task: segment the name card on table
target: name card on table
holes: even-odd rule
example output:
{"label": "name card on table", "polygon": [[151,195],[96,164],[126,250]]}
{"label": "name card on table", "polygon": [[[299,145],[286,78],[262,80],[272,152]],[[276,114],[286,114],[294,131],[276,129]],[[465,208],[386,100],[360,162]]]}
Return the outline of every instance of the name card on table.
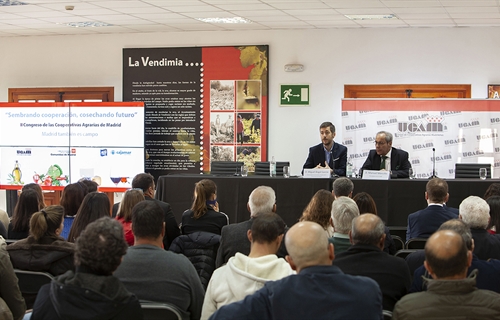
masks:
{"label": "name card on table", "polygon": [[313,168],[315,169],[304,169],[304,173],[303,177],[306,178],[331,178],[330,169],[319,169]]}
{"label": "name card on table", "polygon": [[363,174],[362,179],[371,180],[389,180],[390,178],[390,171],[367,170],[363,170]]}

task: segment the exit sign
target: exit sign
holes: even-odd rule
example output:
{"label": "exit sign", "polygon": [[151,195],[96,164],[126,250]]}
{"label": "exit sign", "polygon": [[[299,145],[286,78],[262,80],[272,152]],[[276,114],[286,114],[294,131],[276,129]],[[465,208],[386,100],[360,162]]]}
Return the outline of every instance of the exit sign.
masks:
{"label": "exit sign", "polygon": [[310,105],[309,101],[310,91],[309,85],[287,85],[280,85],[280,106],[297,106]]}

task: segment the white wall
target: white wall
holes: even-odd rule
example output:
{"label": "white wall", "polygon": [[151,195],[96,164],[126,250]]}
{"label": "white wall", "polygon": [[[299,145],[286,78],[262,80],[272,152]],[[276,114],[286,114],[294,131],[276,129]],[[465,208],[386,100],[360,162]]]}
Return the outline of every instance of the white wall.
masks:
{"label": "white wall", "polygon": [[[500,83],[500,68],[499,47],[495,37],[500,28],[430,28],[408,29],[395,29],[290,30],[276,31],[202,32],[35,37],[0,38],[0,101],[8,101],[8,88],[19,87],[87,86],[115,86],[115,101],[121,101],[122,91],[122,48],[144,47],[204,46],[258,44],[270,45],[269,110],[269,154],[282,161],[290,160],[293,174],[298,174],[307,155],[308,147],[320,142],[318,126],[322,121],[332,121],[338,128],[337,141],[342,142],[340,110],[344,84],[397,84],[401,83],[472,84],[472,98],[486,98],[488,84]],[[311,87],[311,107],[279,107],[279,87],[280,83],[309,83]],[[303,73],[285,73],[282,66],[289,63],[300,63],[306,66]]]}

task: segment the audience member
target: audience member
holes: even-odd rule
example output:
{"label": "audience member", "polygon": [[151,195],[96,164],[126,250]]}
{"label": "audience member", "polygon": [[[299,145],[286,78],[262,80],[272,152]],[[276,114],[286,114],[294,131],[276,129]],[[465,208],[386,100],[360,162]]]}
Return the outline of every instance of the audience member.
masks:
{"label": "audience member", "polygon": [[[10,223],[10,219],[9,216],[5,210],[1,209],[0,210],[0,223],[1,221],[5,228],[5,229],[9,230],[8,229]],[[6,235],[4,238],[8,238]]]}
{"label": "audience member", "polygon": [[[473,258],[470,267],[468,268],[467,275],[469,275],[476,269],[478,270],[476,286],[480,289],[484,289],[494,291],[500,293],[500,260],[492,259],[487,261],[479,260],[475,254],[472,254]],[[451,230],[456,232],[461,235],[466,245],[468,251],[473,252],[474,250],[474,243],[472,239],[472,235],[468,226],[462,221],[458,219],[453,219],[444,223],[438,230]],[[422,250],[417,252],[418,253],[422,252],[422,265],[416,269],[413,278],[413,282],[409,292],[418,292],[426,290],[422,276],[426,278],[432,278],[423,266],[423,262],[425,259],[425,252]]]}
{"label": "audience member", "polygon": [[[183,319],[200,319],[204,291],[197,273],[190,261],[184,256],[163,250],[163,239],[165,231],[163,217],[163,211],[159,205],[152,201],[143,201],[134,206],[132,213],[132,227],[135,238],[135,245],[128,248],[127,253],[114,275],[123,282],[126,288],[140,299],[145,300],[173,304],[181,314]],[[126,201],[125,197],[122,204]]]}
{"label": "audience member", "polygon": [[28,189],[20,194],[19,198],[16,205],[14,209],[14,213],[11,221],[8,227],[8,239],[23,239],[28,237],[29,233],[29,222],[32,214],[40,210],[40,201],[38,193],[34,190]]}
{"label": "audience member", "polygon": [[407,293],[410,287],[411,281],[410,273],[408,267],[403,259],[389,255],[382,251],[385,240],[384,222],[377,216],[370,213],[365,213],[353,219],[350,235],[352,246],[345,251],[336,256],[334,264],[347,274],[354,275],[366,276],[376,281],[381,289],[383,296],[383,309],[392,311],[397,301]]}
{"label": "audience member", "polygon": [[79,180],[79,182],[86,186],[87,190],[88,193],[95,192],[97,192],[99,187],[98,183],[92,180],[87,179],[83,178]]}
{"label": "audience member", "polygon": [[22,186],[21,193],[27,190],[32,190],[36,191],[39,197],[40,202],[39,203],[40,209],[44,208],[46,206],[45,204],[44,197],[42,189],[40,185],[36,183],[29,183]]}
{"label": "audience member", "polygon": [[[365,192],[361,192],[354,195],[353,199],[356,203],[361,214],[366,213],[370,213],[374,214],[378,216],[378,213],[375,201],[371,196],[371,195]],[[387,226],[384,226],[385,234],[386,235],[384,245],[383,251],[389,254],[394,255],[397,251],[397,249],[389,229]]]}
{"label": "audience member", "polygon": [[485,200],[488,204],[490,208],[490,219],[487,227],[487,231],[492,234],[497,234],[497,225],[500,230],[500,196],[492,196]]}
{"label": "audience member", "polygon": [[88,192],[86,186],[79,182],[75,183],[69,184],[63,189],[61,197],[60,205],[64,207],[65,216],[64,223],[64,228],[61,234],[62,237],[67,240],[75,217],[78,211],[83,200]]}
{"label": "audience member", "polygon": [[297,275],[286,277],[280,280],[267,282],[263,288],[241,301],[224,306],[218,310],[212,315],[211,319],[336,319],[382,319],[382,296],[379,288],[375,281],[366,277],[346,275],[337,267],[331,264],[334,259],[333,245],[328,243],[328,239],[322,227],[314,222],[304,221],[296,224],[290,228],[285,239],[289,254],[287,259],[293,269],[297,271]]}
{"label": "audience member", "polygon": [[124,229],[125,240],[129,246],[134,246],[134,236],[132,228],[132,210],[135,205],[145,199],[143,194],[142,189],[130,189],[125,192],[121,202],[120,201],[119,207],[116,218],[122,225]]}
{"label": "audience member", "polygon": [[328,237],[333,237],[333,227],[331,221],[331,214],[332,204],[335,199],[334,195],[329,190],[321,189],[316,192],[307,206],[304,210],[301,217],[298,221],[310,221],[315,222],[319,224],[324,228],[326,232]]}
{"label": "audience member", "polygon": [[462,201],[459,207],[459,217],[471,230],[472,236],[474,240],[474,253],[480,260],[496,259],[500,259],[500,238],[487,232],[486,229],[490,219],[489,213],[490,209],[486,201],[476,196],[470,196]]}
{"label": "audience member", "polygon": [[408,215],[408,222],[406,234],[406,241],[415,238],[428,238],[439,228],[441,224],[451,219],[457,218],[458,214],[457,209],[448,207],[445,205],[449,198],[448,185],[445,180],[438,178],[433,178],[427,183],[426,187],[425,198],[428,204],[427,208]]}
{"label": "audience member", "polygon": [[335,179],[332,186],[332,194],[334,195],[335,199],[342,196],[352,198],[354,188],[354,184],[353,183],[349,178],[345,177],[341,177],[336,179]]}
{"label": "audience member", "polygon": [[333,202],[331,214],[332,218],[332,222],[334,230],[334,236],[329,238],[330,243],[334,243],[335,255],[347,250],[351,245],[349,237],[349,233],[351,229],[352,224],[352,220],[359,215],[359,210],[355,202],[351,199],[347,197],[339,197]]}
{"label": "audience member", "polygon": [[75,242],[87,225],[96,220],[103,217],[110,217],[110,204],[108,196],[104,193],[95,192],[91,192],[86,195],[79,209],[76,214],[68,236],[68,242]]}
{"label": "audience member", "polygon": [[11,319],[18,320],[23,319],[26,310],[26,306],[18,285],[18,280],[16,276],[8,254],[6,249],[7,245],[4,239],[0,236],[0,319],[4,319],[6,320]]}
{"label": "audience member", "polygon": [[468,251],[462,236],[451,230],[442,230],[434,233],[428,240],[425,247],[425,267],[433,279],[426,279],[428,291],[409,294],[402,298],[395,306],[392,319],[396,320],[401,319],[500,319],[500,294],[486,290],[477,289],[475,273],[466,278],[468,268],[471,264],[472,254]]}
{"label": "audience member", "polygon": [[75,254],[75,260],[76,272],[69,271],[59,276],[49,284],[44,285],[40,290],[34,305],[31,320],[46,319],[56,320],[61,319],[143,319],[141,307],[137,297],[129,292],[121,282],[112,274],[119,265],[128,248],[124,239],[123,230],[119,222],[109,218],[101,218],[89,224],[81,234],[76,241]]}
{"label": "audience member", "polygon": [[204,300],[202,312],[202,319],[207,319],[219,308],[230,303],[242,300],[246,296],[253,293],[264,286],[265,282],[272,280],[277,280],[293,274],[293,271],[288,263],[282,258],[278,258],[276,254],[284,237],[285,225],[284,221],[275,213],[269,214],[262,214],[254,219],[250,230],[247,231],[248,239],[251,243],[251,250],[248,256],[238,253],[233,257],[231,257],[226,265],[219,268],[215,271],[209,283]]}
{"label": "audience member", "polygon": [[[227,225],[222,228],[221,238],[216,260],[216,269],[228,262],[229,258],[233,257],[238,252],[247,255],[250,253],[250,243],[248,240],[247,233],[250,229],[254,218],[262,214],[267,214],[272,212],[276,213],[276,198],[274,190],[267,186],[259,186],[251,192],[247,205],[247,209],[250,213],[250,219],[239,223]],[[287,253],[284,243],[283,241],[277,254],[278,257],[284,258]],[[285,227],[285,232],[288,230]]]}
{"label": "audience member", "polygon": [[487,189],[483,197],[484,200],[487,200],[489,197],[494,196],[500,196],[500,183],[492,183]]}
{"label": "audience member", "polygon": [[222,212],[219,212],[219,205],[217,201],[217,188],[215,183],[211,180],[207,179],[203,179],[195,184],[194,197],[193,203],[190,209],[185,211],[182,215],[182,223],[181,230],[183,234],[188,234],[199,231],[207,232],[220,235],[222,227],[229,224],[229,220],[226,214]]}

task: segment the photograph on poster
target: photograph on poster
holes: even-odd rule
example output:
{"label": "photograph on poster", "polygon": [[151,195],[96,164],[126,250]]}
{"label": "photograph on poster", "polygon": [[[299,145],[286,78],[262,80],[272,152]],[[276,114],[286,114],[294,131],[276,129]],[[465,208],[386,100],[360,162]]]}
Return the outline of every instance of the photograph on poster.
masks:
{"label": "photograph on poster", "polygon": [[237,147],[237,156],[236,161],[241,162],[243,162],[248,168],[250,173],[255,171],[255,162],[257,162],[261,161],[261,152],[260,147],[254,146],[243,146],[241,147]]}
{"label": "photograph on poster", "polygon": [[234,161],[234,146],[211,146],[211,153],[210,157],[211,161]]}
{"label": "photograph on poster", "polygon": [[240,118],[243,127],[242,136],[243,144],[259,144],[261,140],[260,131],[260,112],[238,112],[237,115],[237,129],[238,127],[238,123]]}
{"label": "photograph on poster", "polygon": [[261,81],[257,80],[247,80],[243,81],[237,81],[236,104],[237,109],[242,110],[256,110],[260,109],[261,101]]}
{"label": "photograph on poster", "polygon": [[500,99],[500,93],[499,95],[500,89],[500,85],[495,84],[492,84],[488,85],[488,98],[493,99]]}
{"label": "photograph on poster", "polygon": [[234,123],[233,112],[211,112],[210,117],[211,120],[210,125],[211,130],[210,132],[211,144],[218,143],[234,143]]}
{"label": "photograph on poster", "polygon": [[210,110],[234,110],[234,80],[210,80]]}

